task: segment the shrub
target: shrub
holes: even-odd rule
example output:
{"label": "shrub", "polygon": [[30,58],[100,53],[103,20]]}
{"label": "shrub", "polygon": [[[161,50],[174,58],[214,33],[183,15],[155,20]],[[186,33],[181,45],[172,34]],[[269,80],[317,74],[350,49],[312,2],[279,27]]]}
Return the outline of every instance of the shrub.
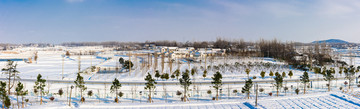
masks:
{"label": "shrub", "polygon": [[300,91],[298,88],[295,90],[296,95],[297,94],[298,95]]}
{"label": "shrub", "polygon": [[284,90],[287,91],[288,89],[288,87],[284,87]]}
{"label": "shrub", "polygon": [[209,91],[208,89],[207,94],[211,94],[212,93],[210,89]]}
{"label": "shrub", "polygon": [[81,101],[85,102],[85,98],[83,97],[82,96]]}
{"label": "shrub", "polygon": [[63,91],[62,88],[58,90],[58,93],[61,97],[63,95]]}
{"label": "shrub", "polygon": [[238,92],[235,88],[235,90],[233,90],[233,93],[237,93]]}
{"label": "shrub", "polygon": [[119,92],[118,95],[120,97],[121,97],[125,94],[123,92]]}
{"label": "shrub", "polygon": [[88,91],[87,95],[91,97],[93,94],[92,90]]}
{"label": "shrub", "polygon": [[177,90],[176,95],[180,96],[182,93],[183,92],[178,91]]}
{"label": "shrub", "polygon": [[52,95],[49,99],[52,101],[55,99]]}
{"label": "shrub", "polygon": [[262,92],[265,90],[262,88],[260,88],[259,91]]}
{"label": "shrub", "polygon": [[272,96],[272,92],[268,93],[270,95],[268,96]]}
{"label": "shrub", "polygon": [[118,98],[115,98],[114,102],[118,102]]}

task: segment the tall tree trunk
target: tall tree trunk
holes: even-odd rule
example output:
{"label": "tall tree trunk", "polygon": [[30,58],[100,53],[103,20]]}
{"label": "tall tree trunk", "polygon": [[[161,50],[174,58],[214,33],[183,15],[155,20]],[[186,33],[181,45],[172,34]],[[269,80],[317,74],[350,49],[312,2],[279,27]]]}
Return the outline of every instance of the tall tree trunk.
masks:
{"label": "tall tree trunk", "polygon": [[41,105],[43,100],[42,99],[42,90],[40,90],[41,100],[40,101],[40,105]]}
{"label": "tall tree trunk", "polygon": [[306,82],[304,85],[304,95],[306,92]]}
{"label": "tall tree trunk", "polygon": [[248,92],[247,95],[248,99],[250,99],[250,92]]}
{"label": "tall tree trunk", "polygon": [[23,100],[24,97],[22,95],[22,108],[24,108],[24,98]]}
{"label": "tall tree trunk", "polygon": [[218,102],[218,95],[219,97],[218,92],[218,88],[216,91],[216,99]]}
{"label": "tall tree trunk", "polygon": [[16,95],[17,103],[17,105],[18,109],[19,109],[20,105],[19,107],[18,95]]}
{"label": "tall tree trunk", "polygon": [[8,82],[9,80],[8,87],[8,95],[10,95],[10,89],[11,77],[10,71],[9,70],[9,75]]}
{"label": "tall tree trunk", "polygon": [[83,103],[84,102],[82,98],[83,98],[82,91],[82,89],[80,89],[81,95],[81,102]]}
{"label": "tall tree trunk", "polygon": [[351,79],[349,79],[349,85],[348,86],[350,91]]}
{"label": "tall tree trunk", "polygon": [[151,89],[149,87],[149,103],[153,102],[152,101],[151,94]]}
{"label": "tall tree trunk", "polygon": [[69,106],[71,106],[71,99],[72,87],[70,91],[69,102]]}
{"label": "tall tree trunk", "polygon": [[186,92],[186,87],[184,87],[184,94],[183,101],[186,102],[186,94],[187,90]]}
{"label": "tall tree trunk", "polygon": [[279,95],[279,91],[277,87],[277,98]]}
{"label": "tall tree trunk", "polygon": [[328,91],[330,91],[330,81],[329,79],[328,86]]}
{"label": "tall tree trunk", "polygon": [[116,88],[116,96],[117,102],[116,100],[117,104],[119,100],[118,97],[118,93]]}

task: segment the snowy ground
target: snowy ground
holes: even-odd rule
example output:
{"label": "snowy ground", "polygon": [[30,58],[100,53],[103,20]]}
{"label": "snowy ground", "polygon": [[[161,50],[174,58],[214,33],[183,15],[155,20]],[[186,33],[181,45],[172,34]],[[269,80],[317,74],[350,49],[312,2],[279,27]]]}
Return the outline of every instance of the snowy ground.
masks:
{"label": "snowy ground", "polygon": [[[189,92],[191,103],[182,103],[179,96],[176,95],[176,91],[184,91],[180,85],[166,85],[158,84],[153,95],[155,104],[145,103],[147,98],[147,91],[143,89],[145,85],[122,84],[121,90],[125,95],[119,100],[123,103],[117,104],[113,103],[114,98],[114,94],[109,92],[110,84],[85,84],[88,88],[84,93],[87,103],[83,104],[79,104],[80,94],[75,88],[72,92],[72,106],[80,108],[131,108],[138,107],[151,108],[161,108],[168,106],[167,108],[237,108],[250,108],[254,103],[254,90],[251,91],[251,100],[246,100],[245,94],[241,94],[241,89],[245,84],[235,84],[228,85],[223,85],[221,95],[222,101],[214,101],[210,100],[215,96],[215,90],[209,85],[191,85]],[[308,95],[303,95],[298,99],[294,91],[296,88],[303,89],[303,84],[296,82],[292,82],[284,83],[284,87],[290,87],[286,93],[282,88],[279,97],[272,97],[267,94],[271,92],[275,95],[276,91],[272,83],[260,83],[258,88],[262,88],[266,91],[260,93],[259,106],[267,108],[325,108],[330,106],[330,108],[342,108],[338,106],[350,106],[347,108],[357,108],[359,102],[349,96],[343,97],[344,94],[338,92],[340,87],[347,87],[343,84],[345,80],[333,80],[331,90],[335,92],[327,93],[326,81],[316,82],[314,81],[309,84],[307,89]],[[236,57],[222,58],[208,59],[206,66],[211,66],[206,77],[203,77],[203,73],[205,64],[203,58],[201,63],[191,63],[189,68],[188,63],[182,59],[178,60],[181,64],[174,62],[172,72],[178,69],[182,72],[190,68],[197,67],[198,71],[193,77],[192,81],[210,82],[212,76],[216,71],[220,71],[223,75],[223,81],[243,81],[248,79],[248,75],[244,72],[247,67],[251,70],[249,77],[256,76],[257,80],[273,80],[273,77],[269,76],[270,71],[279,73],[293,71],[294,75],[290,79],[298,79],[303,73],[303,71],[293,69],[283,63],[270,58],[243,58]],[[75,80],[78,69],[78,56],[64,57],[64,76],[62,73],[62,52],[40,51],[38,61],[30,64],[18,60],[18,69],[21,73],[19,74],[20,78],[27,79],[35,79],[39,73],[47,80],[61,80],[63,76],[65,80]],[[120,69],[118,73],[99,73],[91,72],[81,74],[86,81],[102,81],[111,82],[114,78],[118,78],[122,82],[143,82],[145,76],[148,72],[154,75],[154,64],[149,68],[141,66],[144,57],[137,57],[133,56],[131,60],[133,61],[135,65],[131,72]],[[67,97],[70,93],[69,87],[75,84],[67,83],[47,83],[45,90],[50,92],[44,96],[46,109],[54,106],[57,108],[68,108],[67,103]],[[92,66],[90,65],[105,68],[109,68],[118,66],[118,58],[122,57],[127,60],[129,57],[119,54],[114,54],[108,53],[98,55],[105,58],[110,57],[113,59],[107,60],[94,56],[87,55],[81,57],[81,69],[82,71]],[[33,92],[33,82],[23,82],[26,88],[30,93],[25,97],[31,100],[27,104],[28,108],[39,108],[39,98]],[[309,72],[310,78],[317,78],[322,81],[322,76]],[[165,68],[164,73],[170,73],[169,64],[165,62]],[[56,95],[59,88],[64,90],[64,96]],[[157,68],[161,73],[161,58],[158,58],[158,64]],[[178,79],[161,80],[157,78],[156,81],[169,81],[178,82]],[[85,95],[90,90],[94,92],[93,96],[89,97]],[[266,72],[265,78],[261,78],[260,74],[261,70]],[[335,77],[344,77],[344,74],[335,73]],[[48,98],[52,96],[56,98],[52,103]],[[0,68],[3,68],[6,62],[0,62]],[[16,97],[11,95],[13,103],[16,103]],[[348,105],[333,104],[338,102],[341,103],[348,103]],[[332,104],[326,101],[339,100]],[[234,62],[238,62],[242,65],[236,66]],[[207,94],[208,89],[212,91],[212,94]],[[5,79],[6,75],[3,74],[0,77]],[[289,75],[284,78],[289,81]],[[234,89],[239,92],[233,93]],[[266,62],[270,66],[265,66]],[[350,103],[349,100],[356,103]]]}
{"label": "snowy ground", "polygon": [[[360,108],[360,98],[355,97],[345,93],[337,92],[328,92],[324,93],[317,93],[294,95],[278,97],[273,97],[259,98],[258,102],[258,106],[256,108],[271,109],[287,109],[292,108],[299,109],[297,108],[326,109],[339,109],[343,108],[350,109],[355,109]],[[217,109],[222,108],[227,109],[231,108],[238,109],[250,109],[255,108],[255,101],[254,99],[250,99],[232,100],[223,99],[218,101],[192,101],[184,103],[182,102],[173,103],[169,103],[165,104],[157,102],[153,103],[145,103],[147,102],[139,103],[105,103],[101,102],[99,103],[95,102],[87,103],[83,103],[73,102],[71,107],[64,103],[54,102],[50,102],[43,106],[32,106],[27,108],[33,109],[46,107],[47,108],[82,108],[86,109],[91,108],[107,108],[130,109],[139,109],[143,108],[150,109],[177,109],[181,108],[186,109],[192,108],[205,109]]]}

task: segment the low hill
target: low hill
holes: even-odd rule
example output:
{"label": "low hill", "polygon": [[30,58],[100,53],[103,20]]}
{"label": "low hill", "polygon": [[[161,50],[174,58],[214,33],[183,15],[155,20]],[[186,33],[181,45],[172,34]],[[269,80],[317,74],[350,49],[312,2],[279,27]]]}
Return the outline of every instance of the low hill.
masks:
{"label": "low hill", "polygon": [[338,44],[349,44],[349,42],[343,40],[337,39],[329,39],[327,40],[314,41],[311,43],[325,43]]}

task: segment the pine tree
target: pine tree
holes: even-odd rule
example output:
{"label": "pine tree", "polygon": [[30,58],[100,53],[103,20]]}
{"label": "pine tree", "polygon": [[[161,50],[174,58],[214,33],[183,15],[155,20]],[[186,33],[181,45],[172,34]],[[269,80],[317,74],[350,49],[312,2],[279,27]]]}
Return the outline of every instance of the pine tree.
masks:
{"label": "pine tree", "polygon": [[38,90],[40,94],[41,98],[40,103],[41,106],[43,100],[42,99],[43,94],[45,94],[44,89],[44,87],[47,85],[45,84],[46,80],[44,78],[43,80],[41,74],[38,74],[37,79],[37,81],[35,83],[34,89]]}
{"label": "pine tree", "polygon": [[[28,93],[28,90],[24,90],[24,85],[20,82],[19,81],[15,90],[16,92],[17,99],[18,100],[18,96],[21,96],[22,98],[22,106],[24,109],[24,99],[23,99],[25,95],[29,94]],[[17,102],[18,108],[19,106],[20,108],[19,103],[17,100]]]}
{"label": "pine tree", "polygon": [[284,78],[286,77],[286,73],[284,71],[282,74],[283,79]]}
{"label": "pine tree", "polygon": [[351,85],[351,84],[355,77],[355,69],[352,65],[348,68],[344,68],[344,70],[345,78],[349,80],[349,86],[348,84],[349,90]]}
{"label": "pine tree", "polygon": [[272,79],[274,75],[274,74],[271,70],[270,72],[269,75]]}
{"label": "pine tree", "polygon": [[21,72],[17,71],[17,64],[14,64],[14,61],[8,60],[5,68],[2,69],[3,74],[9,75],[7,76],[8,82],[8,93],[10,96],[10,91],[15,84],[15,78],[20,78],[16,75]]}
{"label": "pine tree", "polygon": [[183,77],[179,79],[180,83],[184,89],[184,97],[183,98],[184,102],[186,102],[187,96],[186,97],[187,91],[189,88],[189,87],[192,83],[190,79],[189,72],[189,70],[185,70],[187,71],[183,72],[182,76]]}
{"label": "pine tree", "polygon": [[8,95],[7,96],[6,87],[6,82],[0,81],[0,97],[2,101],[2,104],[3,108],[8,107],[6,108],[10,108],[11,102]]}
{"label": "pine tree", "polygon": [[328,91],[330,91],[331,84],[331,80],[335,79],[334,78],[334,76],[332,74],[332,70],[327,70],[323,73],[320,73],[324,76],[324,80],[327,81],[328,81],[327,87],[328,85]]}
{"label": "pine tree", "polygon": [[263,79],[264,79],[265,75],[265,72],[263,70],[260,74]]}
{"label": "pine tree", "polygon": [[195,67],[194,66],[191,70],[191,75],[194,76],[197,72],[197,68]]}
{"label": "pine tree", "polygon": [[277,72],[276,74],[275,72],[275,76],[276,76],[274,79],[276,84],[275,85],[277,92],[277,97],[279,94],[279,89],[281,89],[283,81],[283,76],[281,75]]}
{"label": "pine tree", "polygon": [[58,93],[60,96],[61,98],[63,94],[63,91],[61,87],[58,91]]}
{"label": "pine tree", "polygon": [[204,70],[203,75],[202,75],[204,79],[204,81],[207,75],[207,70]]}
{"label": "pine tree", "polygon": [[76,86],[76,87],[80,89],[81,101],[81,102],[85,102],[85,98],[83,96],[83,91],[84,91],[88,88],[84,85],[85,83],[83,77],[79,74],[81,73],[78,73],[77,78],[74,82]]}
{"label": "pine tree", "polygon": [[125,62],[123,58],[121,56],[119,59],[119,63],[122,65],[124,65]]}
{"label": "pine tree", "polygon": [[180,75],[180,70],[178,69],[174,71],[174,73],[176,77],[177,80]]}
{"label": "pine tree", "polygon": [[339,76],[342,76],[343,68],[344,67],[339,67],[339,71],[337,72],[341,75]]}
{"label": "pine tree", "polygon": [[248,80],[249,78],[250,68],[249,70],[248,67],[245,71],[248,76]]}
{"label": "pine tree", "polygon": [[176,77],[174,76],[176,75],[172,74],[171,77],[173,79]]}
{"label": "pine tree", "polygon": [[154,85],[158,83],[155,81],[155,78],[154,80],[150,74],[149,72],[148,74],[145,78],[145,81],[148,81],[145,83],[146,87],[145,85],[144,89],[149,91],[149,95],[148,95],[149,97],[148,100],[150,104],[152,101],[151,97],[152,91],[153,90],[157,87]]}
{"label": "pine tree", "polygon": [[307,82],[308,84],[310,80],[309,79],[308,72],[307,74],[306,70],[300,78],[300,80],[304,85],[304,95],[306,92],[306,88]]}
{"label": "pine tree", "polygon": [[216,100],[218,100],[219,92],[219,88],[221,88],[222,84],[222,79],[221,81],[222,77],[222,75],[219,71],[215,73],[212,78],[213,80],[211,83],[213,84],[213,88],[215,88],[216,92]]}
{"label": "pine tree", "polygon": [[116,98],[115,99],[117,100],[115,100],[118,104],[119,99],[118,101],[118,89],[120,89],[122,87],[121,84],[117,78],[116,77],[112,83],[112,87],[111,85],[110,89],[112,93],[115,92]]}
{"label": "pine tree", "polygon": [[128,60],[126,60],[124,64],[124,68],[128,70],[128,71],[134,66],[132,62]]}
{"label": "pine tree", "polygon": [[168,80],[169,78],[169,74],[167,73],[165,73],[162,75],[162,79]]}
{"label": "pine tree", "polygon": [[159,76],[160,78],[161,76],[158,70],[156,70],[155,72],[155,76],[158,80]]}
{"label": "pine tree", "polygon": [[251,79],[248,79],[245,83],[244,87],[243,87],[241,92],[244,93],[246,93],[249,100],[250,98],[250,91],[253,85],[253,83]]}
{"label": "pine tree", "polygon": [[288,74],[288,75],[290,78],[290,80],[293,75],[293,72],[290,70]]}

